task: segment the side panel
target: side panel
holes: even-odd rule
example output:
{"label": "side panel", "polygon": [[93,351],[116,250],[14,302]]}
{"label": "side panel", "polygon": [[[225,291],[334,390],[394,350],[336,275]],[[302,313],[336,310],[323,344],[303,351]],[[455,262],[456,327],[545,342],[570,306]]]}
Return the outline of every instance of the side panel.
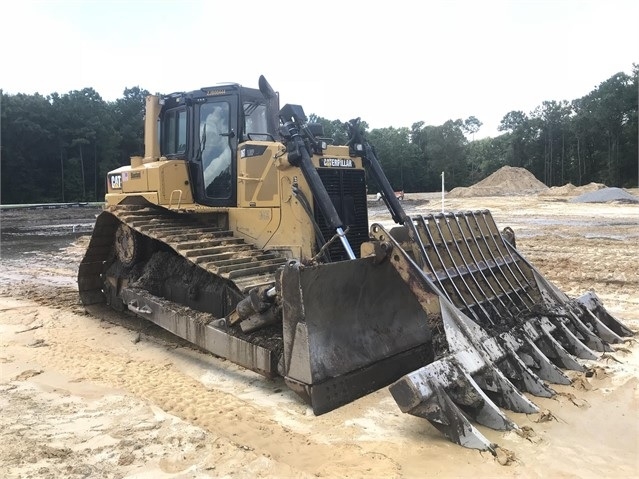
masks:
{"label": "side panel", "polygon": [[176,206],[176,201],[183,205],[193,203],[193,198],[186,163],[179,161],[169,161],[162,165],[159,172],[159,179],[158,191],[161,204],[165,205]]}
{"label": "side panel", "polygon": [[259,247],[263,247],[273,235],[280,223],[280,212],[279,208],[232,208],[228,210],[229,212],[229,225],[230,229],[249,239]]}
{"label": "side panel", "polygon": [[273,157],[275,152],[274,143],[258,142],[244,143],[239,149],[238,158],[238,207],[274,207],[280,205],[279,190],[279,177],[277,169],[273,165]]}
{"label": "side panel", "polygon": [[194,203],[191,191],[191,185],[186,162],[181,160],[165,160],[143,163],[138,166],[125,166],[109,173],[107,203],[119,203],[126,195],[135,194],[140,194],[153,203],[165,206],[174,206]]}

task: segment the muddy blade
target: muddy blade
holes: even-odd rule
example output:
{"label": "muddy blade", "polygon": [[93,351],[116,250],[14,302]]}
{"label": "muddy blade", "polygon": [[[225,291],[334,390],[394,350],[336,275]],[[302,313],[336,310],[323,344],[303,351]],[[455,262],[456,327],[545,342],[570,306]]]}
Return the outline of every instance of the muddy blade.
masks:
{"label": "muddy blade", "polygon": [[424,312],[407,287],[388,263],[377,265],[369,258],[308,267],[294,263],[286,266],[282,274],[281,284],[283,304],[284,365],[283,375],[290,387],[310,404],[316,414],[322,414],[388,385],[403,375],[432,361],[431,337]]}

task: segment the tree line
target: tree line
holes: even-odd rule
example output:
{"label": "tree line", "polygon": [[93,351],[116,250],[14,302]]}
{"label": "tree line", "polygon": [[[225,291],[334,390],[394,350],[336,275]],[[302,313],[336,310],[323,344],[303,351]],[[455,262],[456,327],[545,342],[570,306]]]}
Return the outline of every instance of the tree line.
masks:
{"label": "tree line", "polygon": [[[482,122],[473,115],[466,119],[449,120],[438,126],[427,125],[423,122],[414,123],[411,127],[372,129],[367,135],[376,152],[393,187],[409,192],[436,191],[441,190],[441,172],[445,175],[447,189],[474,184],[506,165],[527,169],[548,186],[562,186],[569,183],[579,186],[593,182],[619,187],[636,187],[638,182],[639,153],[638,148],[639,127],[637,118],[639,65],[633,64],[631,75],[621,72],[605,80],[584,97],[569,101],[545,101],[531,112],[511,111],[504,115],[498,128],[501,134],[496,137],[474,140],[474,136],[481,128]],[[315,117],[334,138],[345,141],[346,133],[340,122]]]}
{"label": "tree line", "polygon": [[123,97],[113,102],[105,102],[93,88],[87,88],[61,95],[56,93],[47,96],[21,94],[9,95],[2,92],[0,110],[1,134],[1,191],[0,199],[3,204],[54,202],[102,201],[105,193],[106,172],[128,163],[130,156],[143,152],[143,120],[145,100],[148,91],[135,87],[124,91]]}
{"label": "tree line", "polygon": [[[473,139],[483,124],[477,117],[449,120],[439,127],[417,122],[410,127],[369,129],[364,120],[362,124],[393,187],[410,192],[440,190],[441,172],[445,174],[447,189],[474,184],[505,165],[524,167],[549,186],[563,185],[569,182],[578,186],[595,181],[611,186],[630,187],[638,185],[638,124],[637,117],[639,65],[633,64],[632,75],[619,72],[603,82],[584,97],[570,101],[546,101],[530,112],[512,111],[505,114],[499,126],[501,134],[493,138]],[[106,172],[128,163],[131,156],[143,154],[143,121],[146,90],[136,87],[125,89],[123,97],[113,102],[104,101],[94,89],[88,88],[63,94],[0,94],[0,135],[0,202],[4,204],[54,202],[101,201],[104,197]],[[324,124],[325,134],[339,144],[348,140],[344,124],[338,120],[330,120],[314,114],[310,120]]]}

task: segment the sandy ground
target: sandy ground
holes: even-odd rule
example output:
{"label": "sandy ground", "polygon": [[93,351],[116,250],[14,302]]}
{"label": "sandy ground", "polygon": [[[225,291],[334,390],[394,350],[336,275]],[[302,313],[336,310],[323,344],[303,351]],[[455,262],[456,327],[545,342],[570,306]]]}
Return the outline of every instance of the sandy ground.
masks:
{"label": "sandy ground", "polygon": [[[511,461],[451,444],[424,420],[401,413],[386,388],[318,418],[279,380],[272,381],[172,340],[151,326],[121,320],[107,312],[99,318],[87,315],[77,300],[75,274],[89,237],[77,236],[73,242],[2,258],[0,278],[0,478],[253,478],[257,477],[402,478],[433,477],[622,478],[639,477],[639,348],[633,340],[617,346],[614,354],[589,364],[591,375],[571,373],[573,386],[553,387],[560,393],[553,399],[530,398],[547,414],[524,415],[505,411],[519,426],[532,428],[529,438],[479,427],[483,434],[512,454]],[[490,209],[500,227],[511,226],[517,234],[517,248],[551,280],[572,297],[594,289],[609,310],[637,332],[639,326],[639,206],[567,203],[565,198],[541,197],[495,198],[446,199],[446,210]],[[404,205],[410,213],[428,213],[442,209],[439,195],[407,195]],[[389,224],[377,203],[371,202],[371,220]]]}

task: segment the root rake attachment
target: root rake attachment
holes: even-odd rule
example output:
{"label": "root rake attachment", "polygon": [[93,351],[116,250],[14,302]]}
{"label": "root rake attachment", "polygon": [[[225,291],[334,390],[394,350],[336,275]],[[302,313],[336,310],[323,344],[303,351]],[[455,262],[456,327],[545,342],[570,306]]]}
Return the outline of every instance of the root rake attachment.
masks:
{"label": "root rake attachment", "polygon": [[402,411],[428,420],[450,440],[465,447],[494,451],[496,447],[473,426],[473,422],[498,430],[519,430],[518,426],[506,417],[500,408],[523,413],[539,412],[539,408],[523,394],[527,392],[534,396],[551,397],[556,393],[547,383],[567,385],[571,382],[561,369],[585,371],[579,360],[595,360],[599,354],[612,351],[610,343],[620,343],[633,332],[607,312],[595,294],[590,292],[575,300],[571,299],[542,276],[500,233],[489,211],[480,211],[411,217],[404,225],[388,231],[378,224],[371,225],[371,234],[381,243],[384,257],[388,259],[411,290],[426,313],[433,335],[434,361],[404,376],[388,387]]}

